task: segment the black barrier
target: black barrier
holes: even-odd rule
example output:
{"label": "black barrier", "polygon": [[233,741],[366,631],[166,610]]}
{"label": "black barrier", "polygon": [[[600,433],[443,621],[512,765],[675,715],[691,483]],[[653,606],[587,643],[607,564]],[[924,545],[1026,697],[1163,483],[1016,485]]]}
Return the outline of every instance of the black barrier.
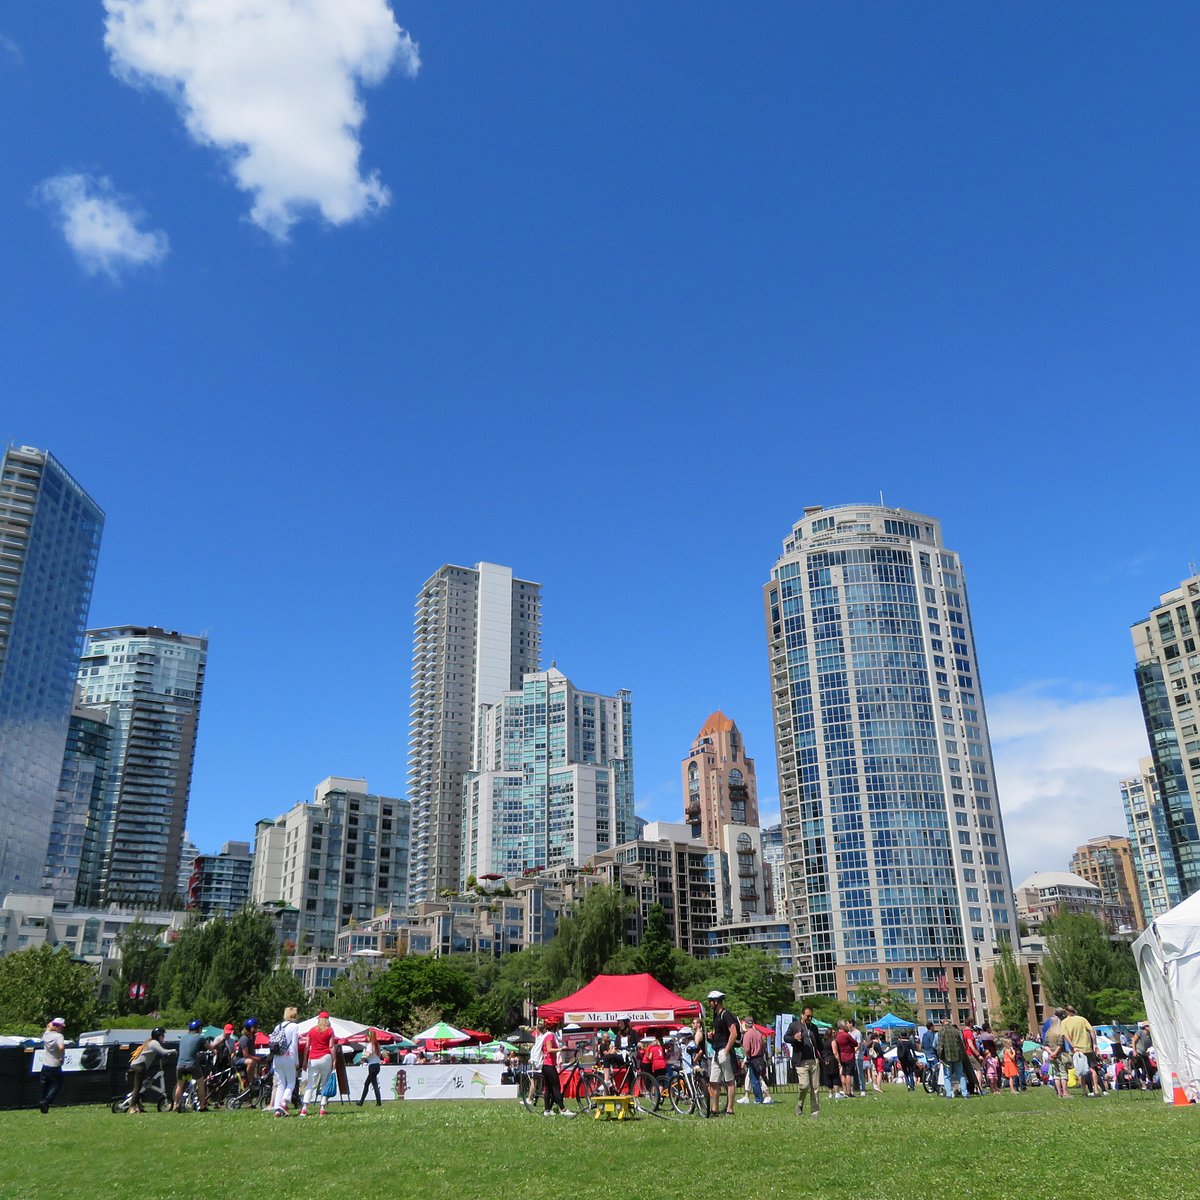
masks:
{"label": "black barrier", "polygon": [[[127,1068],[134,1047],[114,1044],[79,1047],[80,1066],[84,1069],[63,1071],[61,1088],[54,1102],[55,1106],[109,1103],[116,1097],[123,1096],[129,1091]],[[39,1103],[41,1094],[41,1072],[32,1070],[34,1054],[40,1046],[26,1047],[0,1047],[0,1110],[36,1108]],[[173,1059],[164,1064],[168,1088],[173,1089],[175,1081]],[[93,1059],[99,1065],[91,1066]]]}

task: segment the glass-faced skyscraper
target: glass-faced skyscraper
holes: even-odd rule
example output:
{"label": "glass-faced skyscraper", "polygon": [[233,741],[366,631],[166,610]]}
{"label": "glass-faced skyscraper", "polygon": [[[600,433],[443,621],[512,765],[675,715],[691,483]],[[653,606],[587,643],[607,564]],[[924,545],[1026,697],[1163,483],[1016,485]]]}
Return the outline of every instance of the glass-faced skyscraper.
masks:
{"label": "glass-faced skyscraper", "polygon": [[498,703],[482,708],[476,769],[465,777],[463,878],[489,874],[514,875],[531,868],[552,868],[567,864],[581,865],[591,856],[635,838],[631,696],[627,690],[609,696],[577,690],[555,667],[526,675],[520,691],[507,691]]}
{"label": "glass-faced skyscraper", "polygon": [[110,756],[99,835],[95,840],[100,856],[87,854],[81,864],[79,890],[84,903],[109,902],[167,907],[179,902],[180,854],[186,819],[207,656],[207,639],[152,627],[126,626],[88,631],[77,682],[85,704],[105,710],[112,730]]}
{"label": "glass-faced skyscraper", "polygon": [[7,447],[0,472],[0,898],[9,891],[35,893],[41,887],[73,702],[78,655],[89,606],[104,517],[100,508],[49,453],[26,447]]}
{"label": "glass-faced skyscraper", "polygon": [[1166,826],[1165,854],[1173,860],[1166,868],[1174,874],[1180,899],[1200,891],[1200,644],[1200,575],[1192,575],[1173,590],[1161,595],[1159,604],[1131,629],[1137,663],[1135,673],[1154,765],[1158,799]]}
{"label": "glass-faced skyscraper", "polygon": [[962,566],[958,555],[944,547],[937,520],[904,510],[872,506],[810,507],[789,535],[764,592],[779,769],[789,917],[796,951],[798,993],[854,996],[857,986],[872,985],[899,992],[926,1018],[981,1016],[986,1002],[981,964],[1001,941],[1017,935],[1011,883]]}

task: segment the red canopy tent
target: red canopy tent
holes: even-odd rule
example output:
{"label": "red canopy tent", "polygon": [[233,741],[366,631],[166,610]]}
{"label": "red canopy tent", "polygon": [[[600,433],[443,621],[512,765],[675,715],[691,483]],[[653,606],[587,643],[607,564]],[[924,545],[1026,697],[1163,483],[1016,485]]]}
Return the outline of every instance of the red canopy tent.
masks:
{"label": "red canopy tent", "polygon": [[648,974],[628,975],[599,975],[575,994],[538,1006],[538,1017],[553,1022],[563,1022],[595,1027],[611,1025],[623,1019],[646,1024],[657,1025],[689,1020],[701,1012],[701,1004],[678,996]]}

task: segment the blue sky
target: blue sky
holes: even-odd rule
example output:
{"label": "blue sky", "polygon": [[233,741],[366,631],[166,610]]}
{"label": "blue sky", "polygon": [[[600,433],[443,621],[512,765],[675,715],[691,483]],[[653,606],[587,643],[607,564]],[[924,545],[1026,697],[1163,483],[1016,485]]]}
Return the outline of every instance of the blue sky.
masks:
{"label": "blue sky", "polygon": [[676,818],[679,759],[710,709],[734,715],[758,761],[765,810],[776,790],[760,587],[802,506],[878,499],[935,515],[965,562],[1015,874],[1062,865],[1080,839],[1122,828],[1114,781],[1144,753],[1127,627],[1199,559],[1191,453],[1197,409],[1198,9],[1169,3],[1002,4],[426,3],[332,0],[306,21],[284,2],[248,29],[244,0],[170,0],[186,39],[168,38],[146,0],[80,0],[70,5],[8,5],[0,19],[0,98],[7,157],[0,183],[0,436],[53,450],[109,514],[90,619],[210,632],[210,661],[189,827],[205,850],[304,799],[325,774],[365,775],[375,791],[404,794],[412,597],[442,562],[501,561],[544,584],[544,653],[584,688],[634,691],[638,811]]}

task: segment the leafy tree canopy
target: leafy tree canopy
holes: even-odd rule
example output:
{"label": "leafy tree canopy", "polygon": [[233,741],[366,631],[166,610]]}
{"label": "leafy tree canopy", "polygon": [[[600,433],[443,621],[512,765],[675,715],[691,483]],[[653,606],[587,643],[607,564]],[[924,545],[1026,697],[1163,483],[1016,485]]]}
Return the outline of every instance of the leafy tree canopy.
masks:
{"label": "leafy tree canopy", "polygon": [[66,1020],[68,1037],[95,1028],[100,1008],[98,997],[98,979],[93,966],[75,960],[67,948],[43,945],[10,954],[0,959],[0,1025],[35,1029],[40,1032],[51,1017],[61,1016]]}

